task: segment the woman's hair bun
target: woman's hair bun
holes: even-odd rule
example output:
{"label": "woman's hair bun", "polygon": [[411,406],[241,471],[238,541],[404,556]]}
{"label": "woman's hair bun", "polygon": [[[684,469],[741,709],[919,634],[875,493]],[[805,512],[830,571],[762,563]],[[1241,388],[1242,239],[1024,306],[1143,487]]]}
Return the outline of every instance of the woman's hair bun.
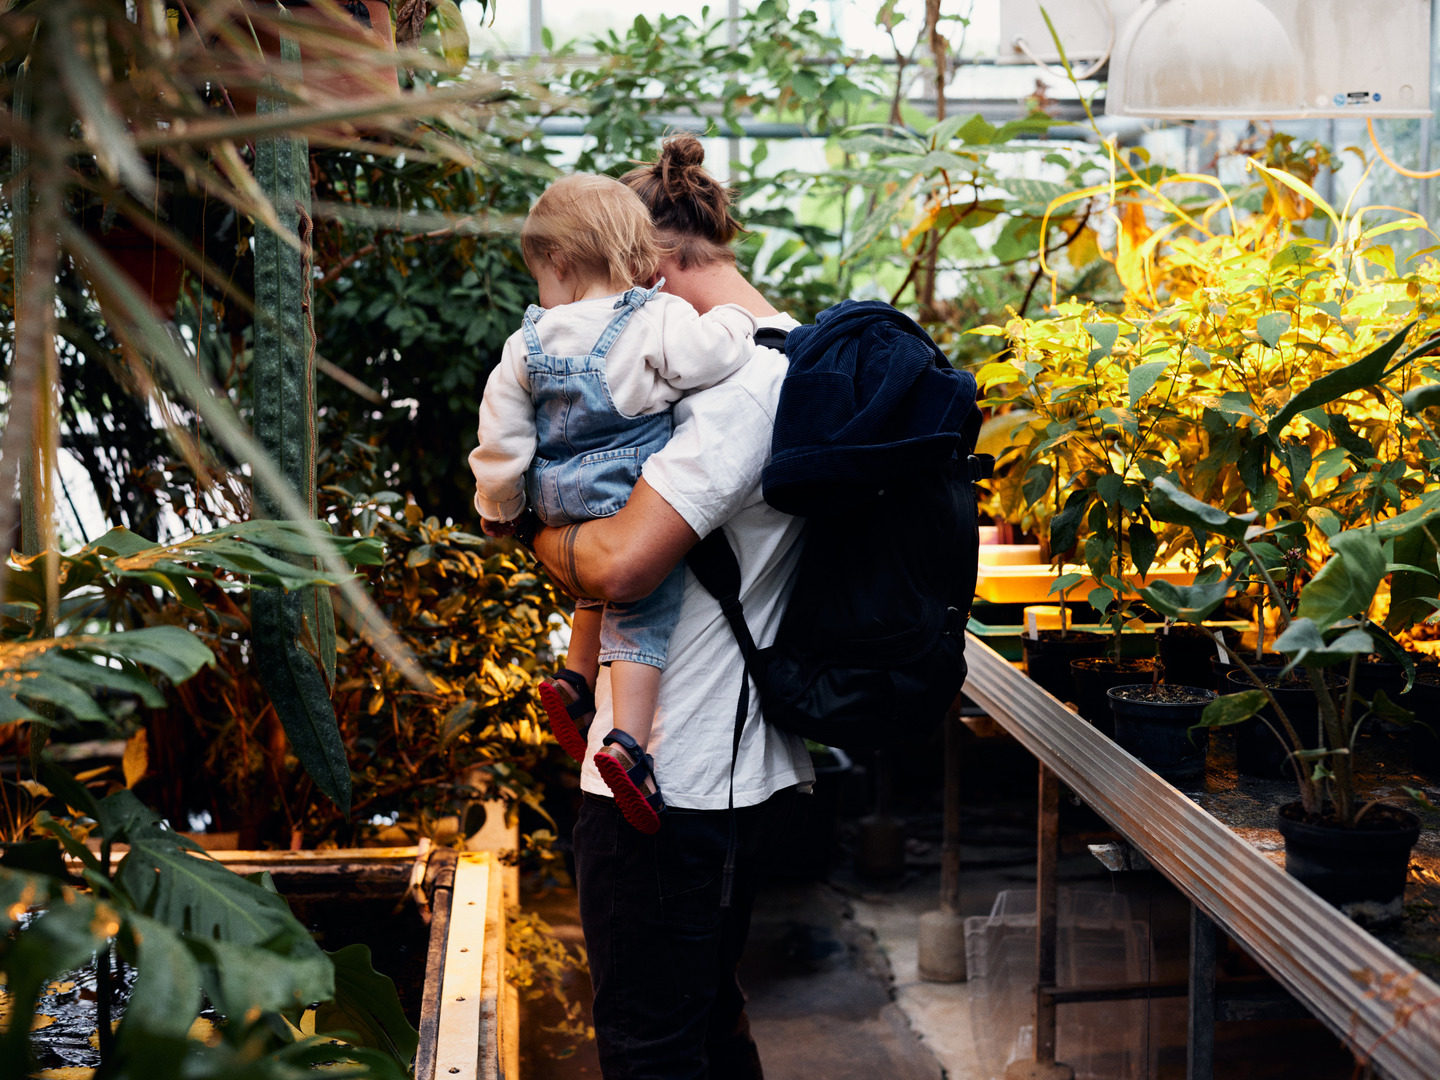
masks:
{"label": "woman's hair bun", "polygon": [[730,190],[704,168],[705,150],[703,142],[692,133],[676,133],[664,139],[657,161],[631,170],[619,179],[637,193],[649,211],[654,225],[684,267],[697,263],[702,264],[720,259],[733,261],[734,255],[729,246],[744,229],[730,212],[734,197]]}
{"label": "woman's hair bun", "polygon": [[670,137],[663,143],[661,153],[662,163],[671,163],[684,167],[703,166],[705,155],[703,143],[695,136],[690,134],[679,134]]}

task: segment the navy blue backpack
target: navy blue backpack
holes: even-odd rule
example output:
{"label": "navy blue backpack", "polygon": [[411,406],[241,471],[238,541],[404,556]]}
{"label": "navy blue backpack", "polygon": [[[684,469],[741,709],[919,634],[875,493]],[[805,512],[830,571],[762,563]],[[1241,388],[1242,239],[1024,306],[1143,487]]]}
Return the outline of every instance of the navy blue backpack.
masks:
{"label": "navy blue backpack", "polygon": [[762,474],[764,498],[776,509],[808,519],[795,584],[773,645],[757,649],[740,608],[738,563],[721,530],[715,530],[693,549],[687,561],[699,580],[719,601],[746,659],[733,742],[736,753],[748,708],[749,677],[757,683],[765,721],[820,743],[853,750],[888,745],[928,733],[943,717],[965,681],[964,634],[976,581],[978,534],[974,483],[989,477],[994,459],[973,454],[980,423],[974,376],[955,369],[921,327],[886,303],[846,301],[820,312],[815,323],[789,331],[760,330],[756,342],[784,351],[790,364],[778,405],[770,463]]}

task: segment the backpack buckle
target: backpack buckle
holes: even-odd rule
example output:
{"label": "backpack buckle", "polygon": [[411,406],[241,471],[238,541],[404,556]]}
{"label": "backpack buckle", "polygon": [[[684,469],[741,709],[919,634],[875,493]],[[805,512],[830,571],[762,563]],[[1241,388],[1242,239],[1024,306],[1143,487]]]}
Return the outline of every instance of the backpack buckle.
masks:
{"label": "backpack buckle", "polygon": [[973,483],[990,479],[993,475],[994,463],[995,459],[992,455],[984,454],[970,454],[967,459],[968,479]]}
{"label": "backpack buckle", "polygon": [[943,621],[941,635],[952,637],[963,635],[967,620],[958,609],[952,606],[947,608]]}

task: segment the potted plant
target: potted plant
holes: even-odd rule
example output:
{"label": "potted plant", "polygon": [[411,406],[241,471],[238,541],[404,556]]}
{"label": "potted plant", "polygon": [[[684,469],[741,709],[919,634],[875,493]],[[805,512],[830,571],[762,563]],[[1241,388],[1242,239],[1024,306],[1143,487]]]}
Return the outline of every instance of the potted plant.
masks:
{"label": "potted plant", "polygon": [[1209,730],[1199,726],[1205,709],[1217,694],[1208,688],[1165,682],[1114,686],[1106,692],[1113,716],[1115,741],[1163,777],[1175,783],[1194,780],[1205,772]]}
{"label": "potted plant", "polygon": [[[1281,675],[1300,671],[1309,684],[1319,720],[1317,738],[1308,739],[1275,691],[1274,682],[1232,650],[1232,657],[1251,685],[1216,699],[1207,706],[1199,723],[1207,727],[1229,726],[1260,717],[1280,742],[1298,787],[1299,799],[1279,808],[1277,823],[1286,844],[1286,870],[1346,911],[1374,920],[1399,917],[1410,851],[1419,833],[1419,820],[1403,808],[1361,798],[1356,789],[1352,762],[1356,738],[1365,721],[1378,713],[1401,715],[1382,694],[1369,704],[1357,696],[1350,682],[1327,677],[1329,668],[1356,664],[1361,656],[1392,649],[1394,640],[1365,615],[1390,568],[1385,546],[1440,514],[1440,493],[1425,504],[1388,520],[1337,533],[1328,540],[1332,554],[1317,573],[1299,589],[1293,616],[1254,545],[1261,537],[1293,529],[1293,522],[1270,526],[1255,524],[1255,514],[1231,515],[1193,499],[1162,478],[1155,480],[1150,505],[1158,518],[1227,538],[1260,573],[1282,617],[1283,630],[1274,645],[1286,659]],[[1160,582],[1144,590],[1146,601],[1172,618],[1198,624],[1228,598],[1240,576],[1237,570],[1224,580],[1179,587]]]}

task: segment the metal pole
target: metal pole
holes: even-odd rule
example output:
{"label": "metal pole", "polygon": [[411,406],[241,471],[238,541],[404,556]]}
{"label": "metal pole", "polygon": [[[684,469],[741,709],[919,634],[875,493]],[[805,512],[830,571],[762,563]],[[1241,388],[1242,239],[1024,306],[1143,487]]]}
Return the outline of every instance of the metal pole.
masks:
{"label": "metal pole", "polygon": [[1036,934],[1037,982],[1035,993],[1034,1054],[1032,1062],[1015,1062],[1006,1068],[1005,1080],[1074,1080],[1074,1068],[1056,1061],[1056,1004],[1049,992],[1055,984],[1057,966],[1058,924],[1058,891],[1056,877],[1058,854],[1058,816],[1059,782],[1056,775],[1040,762],[1039,771],[1037,879],[1036,888]]}
{"label": "metal pole", "polygon": [[957,982],[966,980],[968,974],[964,932],[964,918],[960,909],[960,814],[961,722],[957,707],[946,717],[944,732],[944,802],[939,909],[920,915],[917,948],[918,973],[922,979],[940,982]]}
{"label": "metal pole", "polygon": [[[727,42],[732,51],[738,50],[739,38],[740,0],[727,0]],[[739,137],[732,136],[727,140],[729,169],[729,183],[738,183],[741,165],[741,149]]]}
{"label": "metal pole", "polygon": [[1213,1080],[1215,1024],[1215,986],[1217,947],[1217,929],[1215,924],[1200,908],[1191,906],[1188,1036],[1187,1043],[1187,1080]]}
{"label": "metal pole", "polygon": [[957,714],[946,718],[944,741],[944,781],[940,903],[941,911],[951,915],[960,914],[960,730],[961,722]]}
{"label": "metal pole", "polygon": [[1037,980],[1035,1038],[1035,1059],[1038,1064],[1055,1062],[1056,1036],[1056,1014],[1054,1002],[1041,989],[1054,986],[1057,966],[1058,892],[1055,878],[1058,854],[1058,778],[1042,764],[1039,768],[1039,849],[1037,863],[1036,911],[1037,915]]}
{"label": "metal pole", "polygon": [[543,5],[543,0],[529,0],[529,50],[531,54],[538,55],[544,50],[542,35],[544,22]]}

